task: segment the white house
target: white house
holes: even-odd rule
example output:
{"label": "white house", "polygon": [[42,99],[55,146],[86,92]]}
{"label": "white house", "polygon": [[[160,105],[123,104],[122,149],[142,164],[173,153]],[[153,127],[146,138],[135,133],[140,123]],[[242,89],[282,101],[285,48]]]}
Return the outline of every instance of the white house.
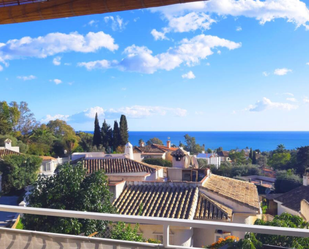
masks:
{"label": "white house", "polygon": [[61,158],[54,158],[50,156],[41,156],[39,157],[43,159],[40,169],[40,173],[41,175],[50,176],[54,175],[55,170],[57,167],[59,165],[63,163],[63,159]]}
{"label": "white house", "polygon": [[217,169],[220,167],[222,159],[222,157],[219,157],[218,154],[214,153],[206,153],[202,152],[204,153],[197,153],[199,154],[195,157],[198,159],[204,160],[206,161],[208,165],[215,165]]}
{"label": "white house", "polygon": [[0,147],[0,150],[7,150],[12,151],[18,153],[20,152],[20,150],[18,146],[12,146],[12,141],[10,139],[6,139],[4,142],[4,146],[2,147]]}

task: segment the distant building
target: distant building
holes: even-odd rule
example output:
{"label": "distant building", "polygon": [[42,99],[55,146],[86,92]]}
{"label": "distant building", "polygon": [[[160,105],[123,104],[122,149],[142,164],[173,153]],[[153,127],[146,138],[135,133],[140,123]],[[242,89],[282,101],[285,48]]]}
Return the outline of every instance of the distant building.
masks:
{"label": "distant building", "polygon": [[229,151],[220,151],[216,153],[218,154],[217,155],[221,158],[221,162],[232,162],[232,161],[229,156]]}
{"label": "distant building", "polygon": [[10,139],[6,139],[4,142],[4,146],[2,147],[0,147],[0,158],[3,158],[3,156],[8,155],[15,154],[19,154],[20,150],[18,146],[12,146],[12,141]]}
{"label": "distant building", "polygon": [[219,168],[221,164],[222,158],[217,155],[219,154],[213,153],[197,153],[199,154],[195,157],[198,159],[204,160],[206,161],[208,165],[215,165],[217,169]]}
{"label": "distant building", "polygon": [[41,165],[40,168],[40,173],[41,175],[50,176],[54,175],[55,170],[57,167],[59,165],[63,163],[63,159],[61,158],[54,158],[50,156],[41,156],[39,157],[43,160]]}

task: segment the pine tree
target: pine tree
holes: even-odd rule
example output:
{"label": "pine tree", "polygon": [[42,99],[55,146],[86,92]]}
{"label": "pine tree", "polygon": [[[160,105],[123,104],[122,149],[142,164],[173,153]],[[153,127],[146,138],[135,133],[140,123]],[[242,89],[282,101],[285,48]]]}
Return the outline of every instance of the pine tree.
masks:
{"label": "pine tree", "polygon": [[101,143],[101,138],[100,127],[98,117],[96,112],[94,124],[94,129],[93,144],[94,146],[99,147]]}
{"label": "pine tree", "polygon": [[124,146],[124,145],[128,143],[128,139],[129,137],[128,133],[128,129],[126,117],[125,115],[121,115],[120,122],[120,145]]}
{"label": "pine tree", "polygon": [[253,151],[252,165],[253,164],[257,164],[256,153],[256,151]]}
{"label": "pine tree", "polygon": [[103,147],[104,147],[106,152],[111,152],[112,140],[112,136],[113,132],[110,126],[106,122],[106,120],[104,120],[101,131],[101,136]]}
{"label": "pine tree", "polygon": [[252,161],[253,159],[253,152],[252,148],[250,148],[249,157]]}
{"label": "pine tree", "polygon": [[119,145],[120,141],[120,133],[118,123],[115,119],[114,123],[113,136],[113,148],[115,152],[116,149],[120,144]]}

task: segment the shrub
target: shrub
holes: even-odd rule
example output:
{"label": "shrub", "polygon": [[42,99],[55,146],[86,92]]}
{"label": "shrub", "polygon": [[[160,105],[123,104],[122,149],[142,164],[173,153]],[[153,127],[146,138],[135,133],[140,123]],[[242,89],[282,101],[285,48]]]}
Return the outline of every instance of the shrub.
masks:
{"label": "shrub", "polygon": [[172,167],[172,163],[170,161],[162,159],[163,158],[149,158],[145,159],[142,161],[148,164],[167,167]]}

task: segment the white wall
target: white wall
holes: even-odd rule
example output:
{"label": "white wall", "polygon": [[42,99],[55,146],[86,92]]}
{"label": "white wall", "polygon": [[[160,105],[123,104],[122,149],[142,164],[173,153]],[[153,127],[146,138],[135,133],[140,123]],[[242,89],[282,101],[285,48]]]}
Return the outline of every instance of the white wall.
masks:
{"label": "white wall", "polygon": [[182,181],[182,169],[180,168],[168,168],[168,178],[169,180],[178,181]]}
{"label": "white wall", "polygon": [[278,203],[277,207],[277,211],[278,215],[281,215],[283,213],[288,213],[294,215],[300,216],[301,215],[297,212],[284,206],[279,202],[276,203]]}
{"label": "white wall", "polygon": [[215,230],[209,229],[193,228],[193,246],[196,247],[202,247],[210,245],[215,242]]}

